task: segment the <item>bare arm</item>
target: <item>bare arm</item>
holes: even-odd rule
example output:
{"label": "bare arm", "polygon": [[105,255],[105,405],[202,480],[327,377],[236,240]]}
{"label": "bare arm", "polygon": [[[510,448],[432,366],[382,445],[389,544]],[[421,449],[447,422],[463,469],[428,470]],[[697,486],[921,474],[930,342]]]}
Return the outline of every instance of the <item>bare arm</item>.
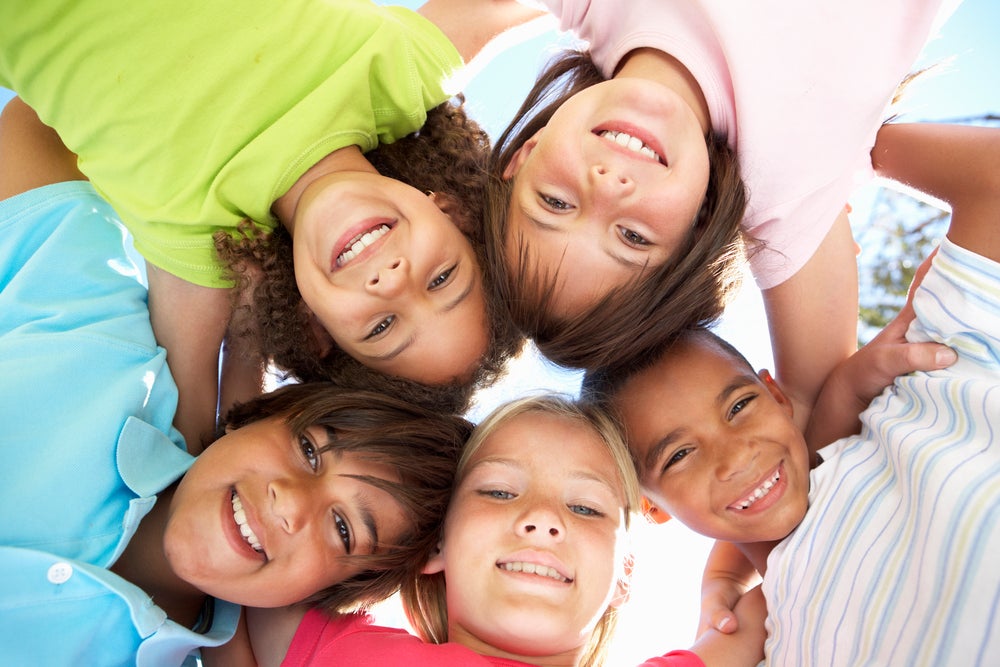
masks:
{"label": "bare arm", "polygon": [[691,648],[703,661],[709,667],[729,667],[754,666],[764,659],[764,644],[766,640],[765,620],[767,614],[765,600],[760,588],[756,587],[742,596],[736,605],[734,611],[738,620],[738,629],[732,634],[723,634],[715,630],[710,630],[701,636]]}
{"label": "bare arm", "polygon": [[197,455],[215,438],[219,393],[219,365],[221,345],[227,329],[231,310],[228,290],[198,286],[147,263],[150,319],[157,342],[167,350],[167,360],[179,392],[178,407],[174,424],[184,436],[190,453]]}
{"label": "bare arm", "polygon": [[55,131],[41,122],[35,112],[19,98],[15,97],[6,104],[0,117],[0,199],[5,199],[38,187],[65,181],[87,180],[77,167],[77,156],[66,148]]}
{"label": "bare arm", "polygon": [[836,365],[857,350],[858,287],[856,250],[845,209],[839,216],[821,245],[803,268],[787,281],[762,293],[770,332],[777,379],[792,401],[795,422],[804,432],[817,397],[828,375]]}
{"label": "bare arm", "polygon": [[731,543],[718,541],[708,556],[703,574],[701,614],[697,636],[701,637],[706,631],[713,630],[730,634],[739,628],[737,616],[732,612],[744,593],[752,586],[760,582],[760,576],[752,564],[740,549]]}
{"label": "bare arm", "polygon": [[222,646],[214,647],[202,647],[201,652],[202,664],[206,667],[257,667],[258,663],[253,653],[247,628],[246,610],[243,610],[235,634],[231,640]]}
{"label": "bare arm", "polygon": [[1000,223],[996,214],[1000,205],[1000,129],[985,127],[920,123],[884,125],[880,130],[872,153],[873,165],[878,173],[946,201],[952,208],[952,218],[947,237],[957,245],[1000,262]]}
{"label": "bare arm", "polygon": [[428,0],[417,12],[435,24],[449,38],[461,55],[464,62],[469,63],[489,46],[502,35],[512,41],[504,43],[501,48],[531,37],[532,32],[526,28],[507,35],[511,29],[528,23],[548,13],[529,7],[515,0]]}
{"label": "bare arm", "polygon": [[299,624],[308,609],[305,605],[295,605],[290,607],[267,609],[252,608],[246,610],[251,645],[260,667],[277,667],[282,661],[291,643]]}

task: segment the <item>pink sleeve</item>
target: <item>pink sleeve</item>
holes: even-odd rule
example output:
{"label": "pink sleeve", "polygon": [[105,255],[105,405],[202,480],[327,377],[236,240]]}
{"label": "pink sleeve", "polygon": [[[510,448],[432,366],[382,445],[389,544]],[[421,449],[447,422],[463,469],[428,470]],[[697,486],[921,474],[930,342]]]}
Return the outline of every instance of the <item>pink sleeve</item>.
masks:
{"label": "pink sleeve", "polygon": [[692,652],[687,650],[675,650],[658,657],[652,658],[642,663],[639,667],[706,667],[704,663],[699,656]]}

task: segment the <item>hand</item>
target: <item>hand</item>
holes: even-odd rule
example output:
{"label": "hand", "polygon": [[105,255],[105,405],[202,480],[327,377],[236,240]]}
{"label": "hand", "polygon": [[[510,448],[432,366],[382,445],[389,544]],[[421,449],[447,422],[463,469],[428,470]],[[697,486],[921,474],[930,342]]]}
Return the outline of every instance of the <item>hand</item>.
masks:
{"label": "hand", "polygon": [[703,583],[701,606],[697,637],[701,637],[710,630],[716,630],[725,634],[731,634],[739,628],[739,622],[734,612],[734,608],[741,597],[743,587],[738,585],[731,580],[725,581],[719,579]]}
{"label": "hand", "polygon": [[915,315],[912,306],[912,295],[929,268],[935,252],[931,254],[916,271],[905,305],[898,314],[876,337],[833,370],[824,385],[816,404],[806,431],[806,440],[813,452],[836,440],[860,432],[859,414],[897,377],[915,371],[929,371],[948,367],[958,359],[956,353],[946,346],[935,343],[909,343],[904,336]]}

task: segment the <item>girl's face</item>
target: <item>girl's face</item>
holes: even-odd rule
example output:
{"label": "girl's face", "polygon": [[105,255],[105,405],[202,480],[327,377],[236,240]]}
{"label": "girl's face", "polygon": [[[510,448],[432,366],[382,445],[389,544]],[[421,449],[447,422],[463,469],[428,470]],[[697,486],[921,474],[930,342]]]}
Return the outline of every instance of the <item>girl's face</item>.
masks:
{"label": "girl's face", "polygon": [[525,243],[541,269],[559,270],[560,283],[552,302],[556,315],[567,316],[581,312],[611,289],[635,277],[642,269],[663,264],[692,226],[708,185],[708,154],[702,128],[692,109],[667,87],[644,79],[618,78],[592,86],[573,96],[555,112],[548,124],[523,145],[505,171],[505,177],[514,179],[506,239],[507,261],[518,262],[520,244]]}
{"label": "girl's face", "polygon": [[640,480],[647,497],[690,528],[709,537],[739,543],[769,541],[784,538],[800,523],[808,506],[809,474],[808,450],[802,435],[794,423],[789,401],[774,384],[762,382],[752,371],[703,341],[682,341],[656,363],[630,379],[614,399],[626,426],[630,447],[639,464]]}
{"label": "girl's face", "polygon": [[445,572],[450,639],[484,654],[513,657],[575,655],[584,648],[596,623],[616,597],[625,559],[624,496],[615,464],[598,435],[588,426],[548,414],[529,412],[517,416],[499,427],[470,459],[449,507],[439,554],[430,560],[424,572]]}
{"label": "girl's face", "polygon": [[375,553],[381,544],[390,544],[402,539],[410,525],[406,513],[391,495],[353,476],[363,475],[398,482],[398,477],[389,466],[366,461],[354,453],[318,452],[330,440],[324,428],[312,427],[301,437],[294,437],[283,419],[269,417],[228,433],[201,454],[180,482],[171,501],[163,548],[175,573],[199,589],[218,598],[250,606],[271,607],[293,604],[362,570],[347,559],[346,555]]}
{"label": "girl's face", "polygon": [[430,197],[401,182],[374,174],[340,171],[318,180],[305,191],[296,212],[293,252],[296,280],[304,301],[340,348],[367,366],[394,375],[431,385],[469,379],[487,348],[488,330],[480,267],[468,239]]}

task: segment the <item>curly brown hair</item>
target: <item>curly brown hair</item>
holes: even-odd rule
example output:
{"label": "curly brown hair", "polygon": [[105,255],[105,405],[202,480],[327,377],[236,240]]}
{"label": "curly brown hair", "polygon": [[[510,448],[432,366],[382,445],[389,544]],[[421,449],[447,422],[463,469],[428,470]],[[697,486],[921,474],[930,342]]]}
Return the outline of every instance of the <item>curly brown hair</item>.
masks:
{"label": "curly brown hair", "polygon": [[330,442],[321,451],[358,453],[371,461],[391,466],[399,475],[399,483],[373,477],[363,477],[364,481],[391,494],[410,518],[410,529],[398,543],[381,545],[378,553],[353,555],[346,557],[365,568],[362,572],[315,594],[306,601],[333,613],[365,608],[389,597],[398,590],[413,560],[423,558],[437,544],[460,454],[473,429],[472,424],[461,417],[441,414],[383,394],[347,390],[326,382],[290,385],[235,406],[226,417],[228,427],[237,429],[262,419],[282,417],[296,438],[312,426],[323,427],[330,436]]}
{"label": "curly brown hair", "polygon": [[[387,393],[433,409],[459,414],[468,408],[474,389],[490,385],[501,375],[508,359],[518,352],[523,342],[486,270],[483,278],[490,341],[476,372],[468,382],[433,386],[385,374],[366,367],[334,344],[326,352],[314,329],[313,319],[299,292],[294,275],[291,235],[281,224],[269,233],[261,233],[247,220],[236,237],[220,232],[215,237],[217,253],[235,287],[236,304],[230,334],[245,339],[258,358],[272,361],[286,376],[303,382],[330,381],[340,386]],[[482,226],[487,175],[485,167],[490,145],[486,132],[466,114],[461,97],[430,110],[423,128],[392,144],[383,144],[365,156],[380,173],[424,191],[432,191],[454,205],[448,213],[471,242],[481,267],[486,267],[486,253]]]}
{"label": "curly brown hair", "polygon": [[570,368],[628,367],[658,349],[678,331],[695,324],[706,325],[716,321],[739,284],[744,253],[744,239],[739,225],[747,202],[736,156],[723,137],[712,134],[706,137],[710,168],[707,194],[688,234],[664,265],[649,268],[620,289],[612,290],[586,311],[569,317],[555,317],[548,306],[556,288],[557,272],[536,265],[526,244],[518,243],[516,262],[509,262],[507,221],[514,180],[502,176],[521,145],[546,125],[560,105],[581,90],[606,80],[585,51],[566,51],[547,65],[512,121],[496,143],[490,159],[486,217],[488,273],[492,273],[519,329],[534,341],[548,360]]}

